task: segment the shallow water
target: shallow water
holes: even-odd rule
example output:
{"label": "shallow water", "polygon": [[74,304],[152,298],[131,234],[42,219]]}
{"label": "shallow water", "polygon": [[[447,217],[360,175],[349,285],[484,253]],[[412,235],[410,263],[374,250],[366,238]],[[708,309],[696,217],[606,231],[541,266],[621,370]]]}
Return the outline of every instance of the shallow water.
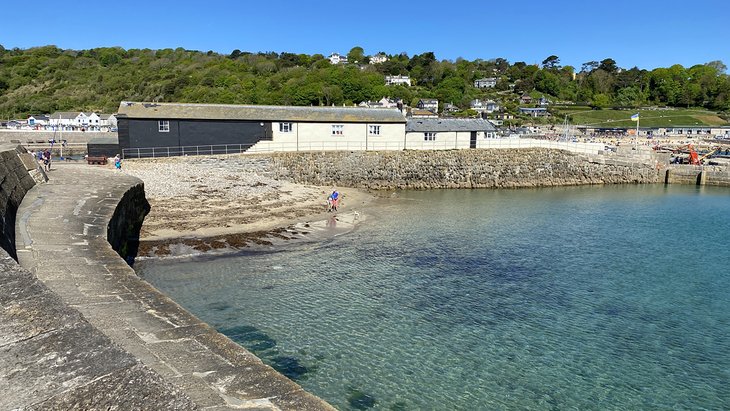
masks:
{"label": "shallow water", "polygon": [[341,409],[730,409],[730,269],[730,189],[656,185],[505,190],[443,190],[399,193],[401,199],[369,209],[372,216],[351,233],[320,242],[296,244],[280,250],[202,261],[144,263],[139,272],[166,294],[318,396]]}

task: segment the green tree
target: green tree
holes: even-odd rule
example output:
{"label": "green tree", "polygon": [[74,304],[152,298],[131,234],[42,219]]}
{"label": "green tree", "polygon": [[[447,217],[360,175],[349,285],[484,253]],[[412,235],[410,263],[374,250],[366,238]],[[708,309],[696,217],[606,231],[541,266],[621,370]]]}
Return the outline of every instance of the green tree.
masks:
{"label": "green tree", "polygon": [[347,53],[348,62],[353,63],[363,63],[365,59],[364,53],[364,49],[363,48],[359,46],[355,46]]}

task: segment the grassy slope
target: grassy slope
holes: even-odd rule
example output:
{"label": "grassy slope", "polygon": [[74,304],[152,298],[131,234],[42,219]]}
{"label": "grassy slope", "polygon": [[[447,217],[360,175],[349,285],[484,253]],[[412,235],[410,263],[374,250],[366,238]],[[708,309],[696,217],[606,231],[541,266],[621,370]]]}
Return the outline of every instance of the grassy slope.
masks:
{"label": "grassy slope", "polygon": [[[699,109],[673,109],[671,110],[639,110],[641,127],[667,127],[690,126],[720,126],[728,124],[713,112]],[[586,125],[600,127],[632,128],[637,124],[629,118],[638,111],[620,110],[599,110],[571,109],[560,110],[560,116],[567,114],[572,118],[571,123],[579,125]]]}

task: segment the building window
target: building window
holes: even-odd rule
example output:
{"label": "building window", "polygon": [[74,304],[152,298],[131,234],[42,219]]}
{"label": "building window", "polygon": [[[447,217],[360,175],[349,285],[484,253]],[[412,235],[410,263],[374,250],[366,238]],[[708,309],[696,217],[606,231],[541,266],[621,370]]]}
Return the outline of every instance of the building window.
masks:
{"label": "building window", "polygon": [[436,137],[436,133],[434,132],[424,132],[424,140],[427,141],[435,141]]}
{"label": "building window", "polygon": [[158,121],[158,131],[161,132],[168,132],[170,131],[169,122],[170,121],[164,120],[162,121]]}
{"label": "building window", "polygon": [[292,132],[293,129],[292,124],[293,123],[286,122],[284,123],[279,123],[280,132],[285,133]]}
{"label": "building window", "polygon": [[343,133],[344,125],[332,125],[332,135],[343,135]]}
{"label": "building window", "polygon": [[380,135],[380,125],[369,125],[368,128],[369,135]]}

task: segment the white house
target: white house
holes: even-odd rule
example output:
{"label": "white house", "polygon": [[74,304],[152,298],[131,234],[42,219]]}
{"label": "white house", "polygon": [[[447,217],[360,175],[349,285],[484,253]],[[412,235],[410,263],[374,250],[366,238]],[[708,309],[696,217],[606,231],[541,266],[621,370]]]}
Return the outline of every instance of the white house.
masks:
{"label": "white house", "polygon": [[335,65],[338,64],[344,64],[348,62],[347,56],[343,56],[338,53],[332,53],[328,58],[331,64]]}
{"label": "white house", "polygon": [[115,115],[113,114],[99,114],[100,120],[100,125],[102,128],[106,127],[110,128],[114,128],[117,127],[117,120]]}
{"label": "white house", "polygon": [[380,53],[370,57],[370,64],[380,64],[385,62],[389,60],[388,59],[386,55],[382,53]]}
{"label": "white house", "polygon": [[80,113],[78,112],[55,112],[50,115],[49,124],[52,126],[59,126],[68,127],[75,126],[76,120]]}
{"label": "white house", "polygon": [[401,75],[392,76],[388,75],[389,76],[385,76],[385,85],[402,85],[411,86],[411,80],[409,76]]}
{"label": "white house", "polygon": [[496,128],[485,119],[464,119],[446,118],[432,119],[428,118],[420,119],[412,118],[406,125],[406,148],[411,149],[440,150],[478,148],[486,145],[485,141],[498,137]]}
{"label": "white house", "polygon": [[87,122],[88,127],[92,130],[99,130],[101,125],[101,121],[100,116],[93,112],[88,115],[86,120]]}
{"label": "white house", "polygon": [[489,78],[484,78],[478,79],[474,81],[474,87],[479,88],[492,88],[496,86],[497,82],[497,78],[491,77]]}
{"label": "white house", "polygon": [[359,107],[370,108],[398,108],[398,104],[401,100],[384,97],[377,101],[365,101],[358,104]]}
{"label": "white house", "polygon": [[30,115],[26,121],[26,124],[31,127],[41,127],[45,126],[49,124],[49,116],[47,115],[42,115],[38,114],[40,115]]}
{"label": "white house", "polygon": [[482,113],[491,113],[499,110],[500,108],[499,104],[492,100],[488,100],[484,101],[479,99],[471,100],[470,108],[475,111]]}

